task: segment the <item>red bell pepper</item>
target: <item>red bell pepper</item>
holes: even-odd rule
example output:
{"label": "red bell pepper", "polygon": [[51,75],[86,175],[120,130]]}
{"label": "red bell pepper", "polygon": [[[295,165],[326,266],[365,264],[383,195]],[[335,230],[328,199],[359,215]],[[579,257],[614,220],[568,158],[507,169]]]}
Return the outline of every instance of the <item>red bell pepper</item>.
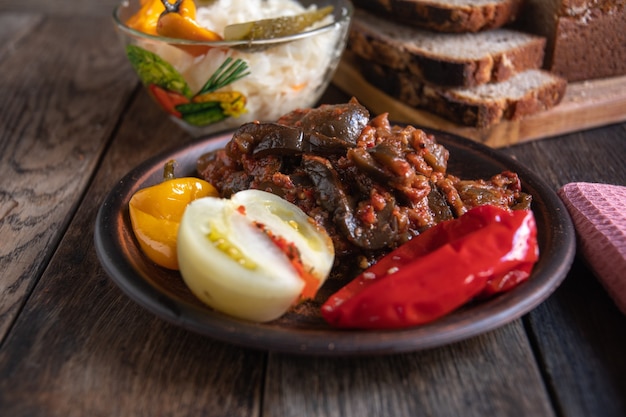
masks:
{"label": "red bell pepper", "polygon": [[149,90],[152,94],[154,98],[165,111],[175,116],[179,118],[183,115],[176,109],[176,105],[189,103],[189,99],[183,95],[179,93],[173,91],[169,91],[155,84],[151,84],[149,87]]}
{"label": "red bell pepper", "polygon": [[393,251],[330,297],[321,308],[322,315],[327,322],[336,327],[380,329],[409,327],[426,323],[448,314],[478,296],[486,296],[508,290],[527,279],[538,257],[535,218],[530,210],[511,211],[493,206],[486,205],[473,208],[457,219],[443,222],[429,229]]}

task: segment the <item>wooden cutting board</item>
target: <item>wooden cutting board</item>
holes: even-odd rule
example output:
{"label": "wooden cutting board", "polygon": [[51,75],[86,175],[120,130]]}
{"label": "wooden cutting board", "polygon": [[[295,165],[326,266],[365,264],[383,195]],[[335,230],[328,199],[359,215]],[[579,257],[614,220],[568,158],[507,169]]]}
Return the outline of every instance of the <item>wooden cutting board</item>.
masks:
{"label": "wooden cutting board", "polygon": [[355,97],[374,114],[388,113],[391,120],[453,133],[495,147],[500,147],[605,125],[619,122],[626,121],[626,76],[568,84],[565,96],[560,104],[554,108],[525,118],[518,121],[505,121],[485,129],[471,128],[453,123],[431,113],[408,106],[387,95],[367,82],[349,59],[342,59],[332,82],[347,94]]}

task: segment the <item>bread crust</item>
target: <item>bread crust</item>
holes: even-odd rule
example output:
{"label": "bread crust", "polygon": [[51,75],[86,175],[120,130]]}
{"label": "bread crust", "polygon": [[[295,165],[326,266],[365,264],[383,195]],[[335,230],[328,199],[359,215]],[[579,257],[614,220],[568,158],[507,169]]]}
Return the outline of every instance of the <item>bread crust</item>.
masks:
{"label": "bread crust", "polygon": [[423,109],[460,125],[484,129],[504,120],[518,120],[526,116],[549,109],[560,103],[565,93],[567,84],[565,79],[549,74],[550,81],[538,87],[527,89],[520,97],[512,97],[493,95],[485,95],[475,98],[471,98],[458,89],[442,87],[425,83],[406,72],[400,72],[376,63],[359,58],[355,58],[363,76],[370,84],[396,99],[412,107]]}
{"label": "bread crust", "polygon": [[425,0],[352,0],[357,7],[377,13],[381,13],[397,21],[423,28],[440,32],[458,33],[465,32],[476,32],[501,27],[515,20],[523,0],[494,0],[488,3],[463,5],[455,4],[447,4],[441,1]]}
{"label": "bread crust", "polygon": [[[384,28],[388,28],[388,23],[363,12],[355,14],[348,41],[348,50],[365,59],[401,71],[407,71],[422,81],[447,86],[461,86],[468,87],[486,83],[503,81],[518,73],[527,69],[541,67],[544,58],[545,42],[544,38],[503,29],[498,29],[480,34],[438,34],[433,36],[450,38],[471,37],[468,43],[473,45],[475,35],[486,39],[496,31],[506,37],[523,39],[516,46],[505,49],[498,47],[491,50],[487,47],[483,52],[470,56],[456,56],[426,49],[410,41],[405,41],[389,35]],[[416,29],[405,28],[404,31],[410,33],[420,33],[428,38],[430,35]]]}
{"label": "bread crust", "polygon": [[520,29],[546,37],[547,43],[544,68],[554,72],[571,82],[626,75],[626,0],[528,0],[520,13],[520,18],[516,25]]}

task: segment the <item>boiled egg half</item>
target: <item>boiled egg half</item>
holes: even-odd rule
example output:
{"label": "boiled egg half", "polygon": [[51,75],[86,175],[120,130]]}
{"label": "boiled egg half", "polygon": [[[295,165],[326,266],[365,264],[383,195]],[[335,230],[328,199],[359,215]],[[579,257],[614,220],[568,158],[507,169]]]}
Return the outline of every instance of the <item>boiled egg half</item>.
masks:
{"label": "boiled egg half", "polygon": [[197,199],[187,206],[180,224],[177,243],[177,252],[180,270],[183,279],[192,292],[203,302],[214,309],[235,317],[258,322],[266,322],[278,318],[300,299],[313,297],[330,273],[334,259],[334,247],[326,231],[298,207],[271,193],[257,190],[245,190],[235,194],[229,199],[210,197]]}

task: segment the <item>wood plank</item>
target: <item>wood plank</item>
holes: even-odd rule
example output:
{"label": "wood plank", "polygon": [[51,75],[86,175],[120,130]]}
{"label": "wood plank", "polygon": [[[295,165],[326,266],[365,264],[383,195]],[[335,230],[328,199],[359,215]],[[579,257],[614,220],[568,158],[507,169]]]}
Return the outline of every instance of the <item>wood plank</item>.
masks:
{"label": "wood plank", "polygon": [[553,412],[520,320],[495,331],[451,346],[415,353],[380,357],[322,358],[307,358],[270,354],[263,414],[267,417],[297,417],[304,416],[329,417],[352,416],[457,416],[472,417],[497,416],[552,416]]}
{"label": "wood plank", "polygon": [[[583,258],[578,257],[575,261],[565,282],[549,299],[528,315],[528,330],[537,348],[537,354],[545,370],[545,379],[563,416],[574,417],[592,416],[615,417],[626,415],[626,325],[626,318],[617,308],[598,281],[588,269]],[[567,182],[582,181],[626,185],[626,165],[623,160],[626,153],[626,125],[614,125],[594,129],[592,140],[588,134],[577,132],[558,139],[533,142],[523,146],[515,146],[502,150],[532,169],[542,173],[542,177],[556,190]]]}
{"label": "wood plank", "polygon": [[[30,30],[2,31],[4,39],[9,32],[16,35],[7,40],[11,47],[0,53],[0,90],[4,93],[0,105],[0,124],[3,134],[0,142],[0,268],[3,272],[0,284],[0,341],[51,257],[92,174],[126,101],[138,82],[126,62],[108,19],[64,18],[39,20],[39,15],[23,16],[20,22],[29,25]],[[16,15],[1,13],[2,23]]]}
{"label": "wood plank", "polygon": [[[146,158],[189,138],[154,105],[146,93],[142,91],[106,155],[96,176],[53,258],[0,351],[0,408],[5,416],[61,417],[104,416],[179,416],[222,415],[236,417],[258,416],[266,354],[242,349],[214,341],[165,322],[135,304],[114,285],[99,264],[94,247],[92,231],[100,204],[119,178]],[[67,139],[77,146],[84,138]]]}
{"label": "wood plank", "polygon": [[2,60],[5,53],[10,53],[16,50],[18,42],[24,37],[34,30],[43,18],[43,16],[38,14],[16,13],[7,12],[0,14],[0,61]]}
{"label": "wood plank", "polygon": [[349,56],[344,56],[333,79],[334,84],[350,95],[354,96],[374,114],[388,112],[392,120],[435,129],[459,135],[495,147],[501,147],[610,124],[626,120],[626,76],[578,83],[571,83],[562,102],[554,108],[516,121],[504,121],[485,129],[480,129],[458,125],[426,111],[414,108],[402,103],[374,87],[365,80]]}
{"label": "wood plank", "polygon": [[606,417],[621,417],[626,415],[626,373],[626,317],[618,310],[586,266],[583,259],[578,258],[572,266],[572,271],[563,285],[549,302],[542,305],[531,314],[529,320],[529,330],[535,334],[536,342],[541,354],[547,381],[553,391],[563,415],[570,417],[601,416]]}
{"label": "wood plank", "polygon": [[90,0],[72,1],[58,0],[54,1],[44,0],[21,0],[17,1],[9,0],[0,0],[0,12],[5,11],[14,11],[34,13],[39,13],[48,15],[67,16],[93,16],[110,17],[115,6],[121,2],[121,0]]}

